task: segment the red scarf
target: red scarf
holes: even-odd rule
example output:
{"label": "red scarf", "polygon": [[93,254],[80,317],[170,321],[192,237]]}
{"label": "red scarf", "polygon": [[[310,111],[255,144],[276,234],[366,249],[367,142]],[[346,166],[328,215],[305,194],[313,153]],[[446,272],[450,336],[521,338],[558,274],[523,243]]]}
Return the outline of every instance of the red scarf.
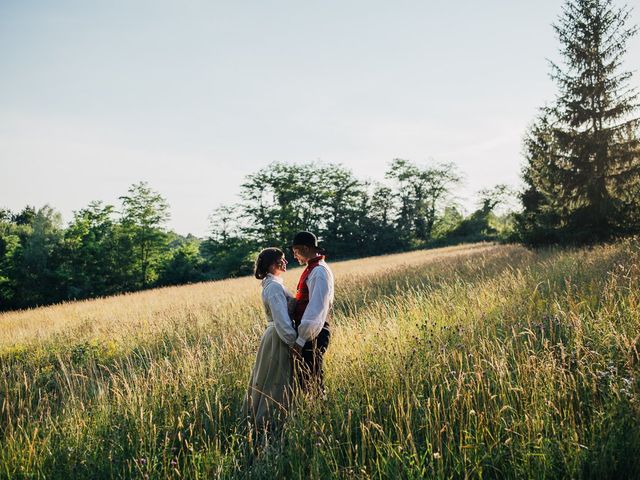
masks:
{"label": "red scarf", "polygon": [[326,257],[321,255],[315,257],[307,262],[307,266],[303,272],[298,283],[296,295],[296,306],[293,314],[293,318],[296,328],[298,327],[309,302],[309,289],[306,282],[309,275],[314,268],[318,266],[320,261]]}

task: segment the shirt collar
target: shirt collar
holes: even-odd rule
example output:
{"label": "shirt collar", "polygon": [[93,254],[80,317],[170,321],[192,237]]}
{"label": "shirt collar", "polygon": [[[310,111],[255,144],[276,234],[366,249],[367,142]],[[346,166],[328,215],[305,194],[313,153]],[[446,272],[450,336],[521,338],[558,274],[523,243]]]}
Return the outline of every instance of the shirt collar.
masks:
{"label": "shirt collar", "polygon": [[324,255],[319,255],[315,257],[314,257],[307,262],[308,267],[309,266],[315,264],[313,263],[318,263],[326,258],[325,257]]}
{"label": "shirt collar", "polygon": [[262,280],[262,285],[263,287],[272,282],[275,282],[280,284],[284,284],[282,277],[277,277],[270,273],[268,273],[266,277]]}

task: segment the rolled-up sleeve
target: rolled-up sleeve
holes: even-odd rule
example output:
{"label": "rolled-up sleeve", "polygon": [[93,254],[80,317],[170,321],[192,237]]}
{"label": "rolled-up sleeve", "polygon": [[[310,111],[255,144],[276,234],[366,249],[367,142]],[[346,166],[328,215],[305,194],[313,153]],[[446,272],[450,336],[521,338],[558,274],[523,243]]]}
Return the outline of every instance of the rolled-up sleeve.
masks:
{"label": "rolled-up sleeve", "polygon": [[324,267],[318,267],[313,269],[306,281],[309,291],[309,303],[306,308],[298,328],[298,336],[295,342],[302,347],[307,341],[312,340],[319,335],[326,321],[332,301],[332,290],[330,284],[329,272]]}
{"label": "rolled-up sleeve", "polygon": [[282,341],[291,346],[296,342],[297,333],[289,316],[288,309],[287,298],[282,287],[273,284],[266,293],[267,300],[271,313],[272,318],[278,335]]}

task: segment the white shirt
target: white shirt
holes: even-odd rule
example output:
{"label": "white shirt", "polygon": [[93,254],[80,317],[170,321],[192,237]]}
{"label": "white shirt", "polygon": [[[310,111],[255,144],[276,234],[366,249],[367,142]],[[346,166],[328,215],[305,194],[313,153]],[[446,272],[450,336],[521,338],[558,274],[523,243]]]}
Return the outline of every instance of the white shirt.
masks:
{"label": "white shirt", "polygon": [[291,294],[284,286],[282,278],[269,274],[262,281],[263,288],[262,293],[263,302],[268,319],[274,326],[278,335],[283,342],[290,346],[296,342],[297,333],[288,312],[288,298],[292,298]]}
{"label": "white shirt", "polygon": [[317,267],[313,268],[306,280],[309,291],[309,302],[306,308],[298,328],[298,335],[295,341],[299,346],[303,346],[306,342],[315,338],[319,335],[326,321],[333,303],[334,297],[334,279],[333,274],[329,267],[324,260],[320,260]]}

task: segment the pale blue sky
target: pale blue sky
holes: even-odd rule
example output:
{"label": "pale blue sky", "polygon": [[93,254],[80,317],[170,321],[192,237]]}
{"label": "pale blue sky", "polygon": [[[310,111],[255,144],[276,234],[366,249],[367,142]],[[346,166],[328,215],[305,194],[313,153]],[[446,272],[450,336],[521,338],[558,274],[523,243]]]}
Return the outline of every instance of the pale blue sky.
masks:
{"label": "pale blue sky", "polygon": [[[244,176],[274,161],[303,162],[318,160],[343,163],[362,179],[382,180],[389,161],[398,156],[422,163],[430,160],[456,163],[465,175],[465,185],[457,192],[462,204],[471,209],[476,190],[499,183],[518,185],[521,165],[521,138],[538,107],[551,100],[557,90],[548,76],[547,58],[557,58],[557,44],[551,25],[563,4],[560,0],[410,1],[206,1],[186,0],[56,1],[0,0],[0,205],[16,210],[27,204],[52,204],[69,221],[73,212],[95,199],[115,203],[131,184],[145,179],[170,202],[172,217],[169,226],[180,233],[206,234],[208,214],[220,203],[234,202]],[[637,36],[629,45],[626,68],[640,71],[640,40]],[[635,23],[639,23],[639,4],[633,1]],[[637,72],[632,84],[640,84]]]}

